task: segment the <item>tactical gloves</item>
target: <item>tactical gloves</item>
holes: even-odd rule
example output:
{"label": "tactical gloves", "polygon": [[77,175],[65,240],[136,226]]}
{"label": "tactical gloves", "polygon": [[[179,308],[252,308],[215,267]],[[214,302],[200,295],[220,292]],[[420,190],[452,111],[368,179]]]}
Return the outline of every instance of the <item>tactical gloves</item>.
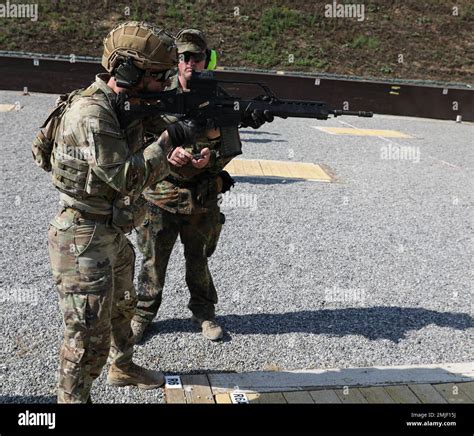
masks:
{"label": "tactical gloves", "polygon": [[224,193],[228,191],[235,185],[235,181],[228,172],[223,170],[224,171],[222,171],[218,173],[218,177],[220,177],[222,181],[222,187],[220,191],[222,193]]}
{"label": "tactical gloves", "polygon": [[[251,127],[255,129],[259,128],[266,122],[271,122],[275,119],[273,113],[269,110],[254,109],[252,110],[248,108],[245,112],[242,118],[241,122],[240,127]],[[272,98],[268,96],[260,96],[255,100],[259,100],[271,103]]]}
{"label": "tactical gloves", "polygon": [[181,146],[193,145],[196,142],[197,126],[194,120],[185,119],[176,122],[170,125],[166,129],[168,133],[172,147],[175,148]]}

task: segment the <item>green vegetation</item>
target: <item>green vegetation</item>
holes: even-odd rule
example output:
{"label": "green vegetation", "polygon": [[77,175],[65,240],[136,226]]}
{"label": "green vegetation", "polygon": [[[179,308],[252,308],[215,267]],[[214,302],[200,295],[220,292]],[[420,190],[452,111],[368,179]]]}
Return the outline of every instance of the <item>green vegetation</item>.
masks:
{"label": "green vegetation", "polygon": [[[431,0],[429,7],[416,0],[397,1],[365,0],[365,17],[363,21],[352,18],[332,18],[324,16],[326,2],[278,0],[81,0],[37,0],[39,7],[39,20],[34,22],[27,18],[0,18],[0,50],[13,50],[35,52],[97,56],[101,55],[103,39],[108,30],[124,20],[138,20],[151,21],[173,33],[185,27],[195,27],[204,30],[211,46],[218,51],[218,64],[224,66],[320,72],[366,76],[380,76],[472,82],[474,67],[468,56],[474,10],[472,0],[458,0],[453,4],[440,0]],[[401,69],[397,59],[400,53],[404,53],[405,61]],[[339,0],[338,4],[353,3],[353,0]],[[24,0],[9,0],[20,4]]]}

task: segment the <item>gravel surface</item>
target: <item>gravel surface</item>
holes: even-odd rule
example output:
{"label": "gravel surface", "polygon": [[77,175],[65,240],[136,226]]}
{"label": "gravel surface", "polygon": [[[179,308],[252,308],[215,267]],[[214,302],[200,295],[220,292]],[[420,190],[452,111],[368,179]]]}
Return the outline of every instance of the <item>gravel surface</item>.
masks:
{"label": "gravel surface", "polygon": [[[219,295],[218,318],[227,331],[222,343],[210,343],[189,323],[188,294],[184,279],[183,247],[178,242],[171,259],[161,312],[142,345],[136,347],[136,362],[173,374],[209,372],[346,367],[472,361],[472,260],[473,124],[375,115],[373,119],[344,118],[325,122],[312,120],[277,120],[257,131],[243,130],[244,157],[311,162],[328,165],[338,178],[337,183],[261,180],[242,177],[222,206],[227,218],[217,251],[209,262]],[[2,157],[0,281],[1,295],[1,402],[54,402],[62,323],[47,257],[47,224],[58,208],[58,196],[45,173],[36,168],[31,158],[30,143],[56,96],[39,94],[29,96],[0,91],[0,103],[22,103],[22,110],[0,114],[0,146]],[[110,388],[105,384],[105,370],[92,389],[94,402],[163,402],[162,390],[143,392],[135,388]],[[410,139],[329,135],[313,127],[347,127],[346,123],[358,127],[399,130],[415,137]],[[383,159],[384,147],[412,146],[413,159]]]}

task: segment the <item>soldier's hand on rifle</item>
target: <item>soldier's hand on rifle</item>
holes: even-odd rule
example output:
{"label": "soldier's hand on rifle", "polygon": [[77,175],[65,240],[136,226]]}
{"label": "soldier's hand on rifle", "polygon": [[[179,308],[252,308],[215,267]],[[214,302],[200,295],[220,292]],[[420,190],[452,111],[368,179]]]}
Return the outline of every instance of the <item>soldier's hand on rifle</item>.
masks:
{"label": "soldier's hand on rifle", "polygon": [[195,168],[199,168],[199,169],[203,168],[208,165],[210,158],[211,154],[210,149],[206,147],[200,151],[201,157],[198,159],[192,158],[192,164]]}
{"label": "soldier's hand on rifle", "polygon": [[175,122],[167,126],[167,130],[171,143],[173,147],[178,147],[195,144],[197,131],[197,126],[194,120],[186,119]]}
{"label": "soldier's hand on rifle", "polygon": [[[273,121],[274,117],[273,113],[267,109],[263,110],[259,109],[247,109],[244,114],[241,121],[240,127],[251,127],[255,129],[261,127],[264,123]],[[262,96],[255,99],[270,103],[272,100],[272,98],[268,96]]]}
{"label": "soldier's hand on rifle", "polygon": [[187,152],[184,148],[180,147],[176,147],[171,153],[168,157],[168,162],[177,167],[180,167],[186,165],[192,158],[193,157],[191,153]]}

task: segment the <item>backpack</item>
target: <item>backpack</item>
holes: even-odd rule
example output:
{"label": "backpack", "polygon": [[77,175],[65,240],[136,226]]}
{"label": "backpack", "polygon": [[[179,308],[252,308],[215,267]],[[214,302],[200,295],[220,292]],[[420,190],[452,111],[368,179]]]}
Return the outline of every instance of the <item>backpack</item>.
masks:
{"label": "backpack", "polygon": [[39,167],[48,172],[51,172],[51,156],[53,151],[56,134],[62,117],[65,111],[69,106],[74,96],[75,96],[84,90],[80,89],[70,92],[72,93],[61,95],[57,100],[55,108],[51,111],[46,120],[40,128],[40,130],[33,141],[32,148],[32,153],[34,161]]}

